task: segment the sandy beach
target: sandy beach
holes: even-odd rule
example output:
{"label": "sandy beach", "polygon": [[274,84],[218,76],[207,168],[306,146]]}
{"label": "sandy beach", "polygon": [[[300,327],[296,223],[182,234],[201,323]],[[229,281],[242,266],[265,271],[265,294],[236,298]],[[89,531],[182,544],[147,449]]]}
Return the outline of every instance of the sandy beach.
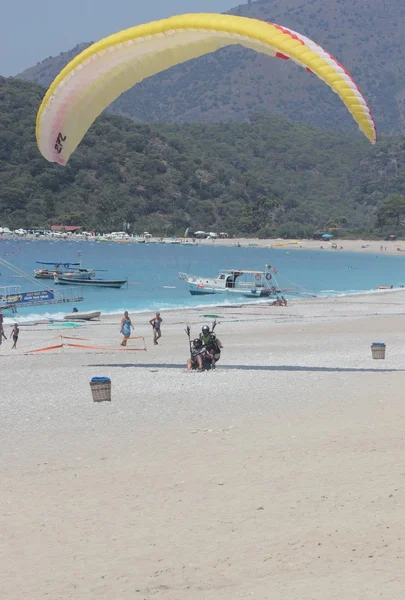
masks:
{"label": "sandy beach", "polygon": [[211,240],[213,239],[198,240],[198,244],[204,245],[208,245],[230,246],[239,245],[243,247],[256,247],[293,250],[318,250],[338,252],[355,252],[379,254],[383,255],[388,254],[399,254],[405,252],[405,241],[401,240],[388,241],[380,240],[358,240],[334,239],[330,241],[309,239],[297,240],[267,239],[251,238],[253,239],[239,238]]}
{"label": "sandy beach", "polygon": [[[196,243],[201,246],[218,246],[227,247],[232,246],[268,248],[292,250],[318,250],[338,252],[355,252],[379,254],[383,255],[390,254],[398,255],[405,252],[405,240],[386,241],[382,240],[366,240],[334,239],[329,241],[308,239],[297,240],[248,238],[235,238],[195,239]],[[45,241],[51,239],[60,243],[75,241],[79,242],[88,241],[94,241],[94,238],[88,238],[72,236],[65,239],[57,238],[50,238],[46,236],[39,238],[29,235],[22,237],[6,235],[2,237],[0,233],[0,239],[14,243],[18,241],[28,240]],[[157,238],[153,237],[149,239],[139,238],[142,242],[153,244],[158,243],[170,244],[175,243],[194,243],[191,238]],[[125,240],[107,240],[111,243],[130,244],[140,241],[133,238]]]}
{"label": "sandy beach", "polygon": [[[120,351],[119,316],[110,316],[75,329],[48,325],[21,325],[19,348],[12,352],[9,339],[0,347],[1,379],[1,458],[2,510],[0,514],[2,568],[0,579],[4,599],[96,599],[241,600],[245,598],[303,600],[401,600],[404,596],[403,568],[405,548],[405,471],[401,459],[404,448],[405,403],[402,396],[405,367],[405,291],[291,302],[287,307],[247,306],[163,313],[163,336],[158,346],[153,346],[149,315],[134,315],[135,335],[146,336],[147,352]],[[196,335],[208,320],[203,314],[219,314],[217,332],[225,348],[216,372],[185,372],[189,344],[183,327],[188,323]],[[104,375],[112,379],[112,403],[93,403],[89,383],[91,377]],[[110,351],[70,348],[30,355],[27,351],[60,343],[61,336],[77,338],[72,343],[109,347]],[[375,340],[387,343],[386,360],[372,360],[370,346]],[[143,348],[142,340],[131,340],[129,348]]]}

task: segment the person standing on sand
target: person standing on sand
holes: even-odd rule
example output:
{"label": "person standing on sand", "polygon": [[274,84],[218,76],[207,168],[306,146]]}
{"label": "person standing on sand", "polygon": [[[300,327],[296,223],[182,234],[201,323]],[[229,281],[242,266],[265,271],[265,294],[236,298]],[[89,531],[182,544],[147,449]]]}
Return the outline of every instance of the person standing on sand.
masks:
{"label": "person standing on sand", "polygon": [[124,337],[123,341],[121,342],[121,346],[126,346],[131,333],[131,326],[133,330],[134,329],[130,317],[129,319],[128,311],[125,311],[123,317],[121,321],[121,325],[120,332]]}
{"label": "person standing on sand", "polygon": [[19,334],[19,328],[17,323],[15,323],[12,332],[13,344],[12,349],[17,349],[17,345]]}
{"label": "person standing on sand", "polygon": [[156,313],[155,317],[150,320],[149,322],[152,327],[153,327],[153,331],[154,345],[158,345],[158,339],[160,339],[161,335],[161,327],[162,319],[160,315],[160,312],[156,312]]}
{"label": "person standing on sand", "polygon": [[2,344],[3,337],[6,341],[7,339],[7,337],[5,335],[3,325],[1,320],[0,325],[0,347]]}
{"label": "person standing on sand", "polygon": [[4,339],[7,339],[4,333],[3,324],[3,314],[4,313],[0,312],[0,347],[4,336]]}

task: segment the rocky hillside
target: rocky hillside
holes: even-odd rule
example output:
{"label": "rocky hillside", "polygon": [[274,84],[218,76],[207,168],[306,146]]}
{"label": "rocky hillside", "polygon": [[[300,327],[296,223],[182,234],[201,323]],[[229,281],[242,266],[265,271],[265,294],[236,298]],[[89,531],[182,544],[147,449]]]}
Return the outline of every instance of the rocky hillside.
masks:
{"label": "rocky hillside", "polygon": [[[321,82],[293,64],[261,56],[237,46],[177,67],[144,82],[122,96],[111,108],[112,112],[145,122],[162,121],[168,122],[213,121],[232,120],[241,122],[257,110],[277,113],[288,118],[329,129],[355,131],[356,127],[338,98]],[[292,0],[258,0],[231,10],[235,14],[277,22],[308,35],[337,57],[354,76],[372,108],[379,131],[390,133],[400,131],[405,132],[405,72],[403,68],[403,33],[405,26],[405,2],[400,0]],[[17,76],[47,86],[64,65],[89,44],[79,44],[73,49],[54,58],[49,58]]]}

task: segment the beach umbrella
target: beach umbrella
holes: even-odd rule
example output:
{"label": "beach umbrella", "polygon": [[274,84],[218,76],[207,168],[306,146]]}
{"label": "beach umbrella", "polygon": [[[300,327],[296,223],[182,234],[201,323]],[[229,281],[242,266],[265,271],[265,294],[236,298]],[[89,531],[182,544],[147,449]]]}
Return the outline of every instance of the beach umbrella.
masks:
{"label": "beach umbrella", "polygon": [[322,239],[328,240],[326,239],[332,239],[333,237],[333,235],[331,234],[323,234],[322,237]]}

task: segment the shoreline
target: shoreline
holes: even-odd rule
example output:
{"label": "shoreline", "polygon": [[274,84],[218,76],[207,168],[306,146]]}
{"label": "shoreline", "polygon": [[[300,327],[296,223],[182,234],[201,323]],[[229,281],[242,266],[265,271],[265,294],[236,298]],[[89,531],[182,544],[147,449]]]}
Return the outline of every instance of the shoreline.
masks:
{"label": "shoreline", "polygon": [[[133,315],[153,314],[158,310],[163,314],[187,312],[193,312],[198,313],[203,311],[208,312],[210,309],[218,311],[222,310],[227,311],[239,308],[243,309],[250,308],[255,309],[266,308],[270,309],[281,310],[286,307],[272,306],[273,300],[266,299],[260,300],[259,299],[248,302],[223,303],[213,304],[188,305],[173,307],[168,307],[157,309],[143,309],[139,310],[128,308],[128,312]],[[336,292],[336,294],[308,297],[288,297],[288,306],[306,303],[318,302],[319,303],[323,301],[330,302],[337,299],[356,298],[404,293],[404,288],[398,288],[374,290],[363,290],[356,292]],[[59,310],[52,314],[56,316],[42,317],[38,312],[38,319],[29,314],[20,316],[20,313],[15,313],[12,317],[7,314],[8,310],[3,310],[4,320],[4,324],[8,326],[16,322],[23,325],[40,325],[52,323],[69,323],[69,320],[63,317],[67,314],[71,314],[71,311],[64,312]],[[95,323],[123,314],[123,310],[118,309],[115,310],[101,311],[100,319],[90,322]],[[90,309],[82,312],[91,312]],[[84,321],[78,321],[80,324]]]}
{"label": "shoreline", "polygon": [[[72,236],[65,238],[46,236],[37,237],[29,234],[25,236],[11,235],[0,235],[0,241],[13,242],[36,241],[34,242],[49,241],[62,243],[66,242],[87,243],[135,244],[140,243],[157,245],[209,246],[228,247],[263,248],[277,250],[302,250],[344,252],[374,253],[380,255],[396,255],[401,256],[405,251],[405,240],[398,239],[393,241],[379,240],[347,239],[341,239],[337,238],[332,241],[326,241],[310,239],[295,240],[291,239],[271,238],[266,239],[237,237],[224,239],[197,239],[195,244],[188,238],[159,238],[153,237],[146,241],[142,238],[133,238],[126,240],[109,240],[103,239],[98,236],[94,238],[78,237]],[[337,248],[333,249],[331,244],[337,244]]]}

